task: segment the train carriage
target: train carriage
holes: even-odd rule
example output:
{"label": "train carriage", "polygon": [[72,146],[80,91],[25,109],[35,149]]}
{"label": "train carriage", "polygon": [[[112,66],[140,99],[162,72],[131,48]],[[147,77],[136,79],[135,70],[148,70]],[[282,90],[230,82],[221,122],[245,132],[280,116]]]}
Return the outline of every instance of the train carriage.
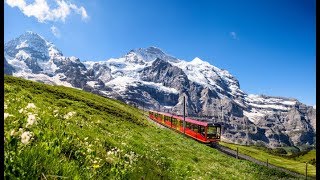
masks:
{"label": "train carriage", "polygon": [[221,126],[222,125],[213,123],[200,121],[189,118],[185,118],[185,124],[186,122],[185,131],[183,128],[183,117],[181,116],[173,115],[168,113],[153,111],[149,111],[149,118],[167,127],[175,130],[203,143],[210,144],[214,144],[219,142],[220,141],[221,131]]}

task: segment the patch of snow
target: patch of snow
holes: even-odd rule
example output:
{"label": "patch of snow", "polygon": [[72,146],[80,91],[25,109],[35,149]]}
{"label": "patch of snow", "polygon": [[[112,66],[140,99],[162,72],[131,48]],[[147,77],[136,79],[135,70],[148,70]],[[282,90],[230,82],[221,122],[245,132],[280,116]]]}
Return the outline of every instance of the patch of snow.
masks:
{"label": "patch of snow", "polygon": [[98,62],[92,61],[86,61],[82,62],[85,66],[87,69],[92,69],[94,65],[94,64],[98,63],[102,63],[102,61]]}
{"label": "patch of snow", "polygon": [[57,70],[60,68],[56,66],[58,65],[54,64],[54,63],[52,59],[48,60],[50,61],[38,61],[39,68],[40,67],[43,71],[43,73],[48,74],[52,74]]}
{"label": "patch of snow", "polygon": [[245,97],[245,99],[248,103],[249,104],[255,107],[264,108],[270,108],[282,110],[288,110],[298,102],[296,100],[292,100],[285,98],[281,98],[264,96],[249,94],[249,95]]}
{"label": "patch of snow", "polygon": [[244,116],[248,117],[249,120],[255,124],[257,123],[259,119],[264,117],[266,115],[264,114],[254,110],[251,112],[246,111],[244,110],[243,112]]}
{"label": "patch of snow", "polygon": [[175,106],[163,106],[165,110],[166,109],[171,109]]}
{"label": "patch of snow", "polygon": [[143,84],[149,86],[154,87],[152,88],[160,89],[158,90],[166,92],[170,93],[177,94],[180,92],[176,90],[176,89],[168,87],[165,86],[160,83],[149,82],[143,81],[142,82]]}
{"label": "patch of snow", "polygon": [[254,107],[263,108],[267,109],[268,108],[269,108],[281,110],[289,110],[290,108],[279,105],[271,104],[260,104],[250,103],[248,104]]}
{"label": "patch of snow", "polygon": [[20,43],[20,44],[16,46],[16,49],[24,48],[29,46],[26,42],[28,41],[26,40]]}
{"label": "patch of snow", "polygon": [[18,71],[28,72],[31,73],[32,71],[26,64],[24,61],[21,61],[15,58],[13,59],[7,59],[7,60],[10,65],[12,65],[13,68]]}
{"label": "patch of snow", "polygon": [[112,58],[106,61],[106,62],[108,66],[111,70],[112,77],[123,76],[123,75],[134,78],[138,80],[139,80],[139,71],[146,67],[147,66],[152,64],[150,63],[152,62],[139,64],[137,63],[125,61],[127,60],[125,58],[121,58],[117,59]]}
{"label": "patch of snow", "polygon": [[105,84],[107,87],[111,87],[114,90],[118,92],[125,92],[125,91],[127,88],[127,86],[136,86],[136,79],[131,77],[121,76],[119,76],[111,80]]}
{"label": "patch of snow", "polygon": [[72,56],[68,58],[73,62],[77,62],[78,58],[74,56]]}
{"label": "patch of snow", "polygon": [[54,47],[56,46],[51,45],[48,49],[48,53],[50,57],[51,58],[58,57],[62,56],[61,52]]}
{"label": "patch of snow", "polygon": [[89,85],[89,86],[94,88],[96,83],[98,82],[96,81],[87,81],[87,83],[85,84]]}
{"label": "patch of snow", "polygon": [[31,56],[23,50],[19,50],[19,51],[16,55],[15,57],[18,58],[26,59],[31,58]]}
{"label": "patch of snow", "polygon": [[313,109],[316,109],[316,105],[315,106],[314,104]]}

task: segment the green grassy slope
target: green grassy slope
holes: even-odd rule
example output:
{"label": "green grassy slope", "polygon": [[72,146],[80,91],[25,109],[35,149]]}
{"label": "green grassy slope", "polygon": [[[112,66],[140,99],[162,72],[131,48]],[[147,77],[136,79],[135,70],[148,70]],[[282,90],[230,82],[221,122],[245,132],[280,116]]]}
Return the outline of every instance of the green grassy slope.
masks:
{"label": "green grassy slope", "polygon": [[232,158],[220,153],[215,149],[206,146],[167,129],[161,129],[147,120],[141,111],[123,103],[79,90],[60,86],[50,86],[5,75],[4,129],[5,141],[5,179],[17,177],[24,179],[57,179],[66,177],[74,179],[199,179],[285,179],[292,177],[284,173],[245,161]]}
{"label": "green grassy slope", "polygon": [[[304,155],[293,158],[295,160],[303,163],[308,162],[308,163],[312,163],[312,161],[315,161],[316,157],[316,150],[314,149],[305,154]],[[314,164],[315,166],[315,163]]]}
{"label": "green grassy slope", "polygon": [[[265,162],[268,160],[269,163],[279,167],[282,167],[295,172],[305,175],[305,162],[309,162],[312,159],[316,157],[316,152],[317,151],[313,150],[306,154],[305,155],[294,158],[287,158],[271,154],[266,152],[261,149],[257,148],[253,146],[245,146],[221,142],[220,145],[225,146],[231,149],[236,150],[238,146],[239,153],[241,153],[252,157],[258,160]],[[308,176],[315,177],[316,175],[316,166],[309,164],[308,165]]]}

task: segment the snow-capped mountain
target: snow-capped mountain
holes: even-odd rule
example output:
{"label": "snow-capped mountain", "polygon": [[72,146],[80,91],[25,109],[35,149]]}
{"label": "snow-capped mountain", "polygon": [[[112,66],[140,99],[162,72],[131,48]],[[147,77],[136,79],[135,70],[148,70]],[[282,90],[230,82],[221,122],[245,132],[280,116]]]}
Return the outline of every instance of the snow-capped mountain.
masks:
{"label": "snow-capped mountain", "polygon": [[218,68],[199,58],[195,58],[191,61],[182,60],[169,55],[156,47],[142,48],[132,50],[122,57],[109,59],[101,61],[81,61],[75,57],[65,57],[59,49],[34,32],[28,32],[15,39],[5,43],[4,56],[5,73],[24,78],[51,84],[62,85],[81,89],[109,97],[121,100],[127,103],[146,108],[182,114],[183,97],[186,97],[187,111],[188,115],[196,118],[205,117],[206,120],[219,122],[223,124],[223,137],[233,142],[251,144],[260,143],[270,146],[313,144],[315,140],[316,109],[311,106],[306,106],[295,99],[247,94],[240,89],[239,81],[227,71]]}

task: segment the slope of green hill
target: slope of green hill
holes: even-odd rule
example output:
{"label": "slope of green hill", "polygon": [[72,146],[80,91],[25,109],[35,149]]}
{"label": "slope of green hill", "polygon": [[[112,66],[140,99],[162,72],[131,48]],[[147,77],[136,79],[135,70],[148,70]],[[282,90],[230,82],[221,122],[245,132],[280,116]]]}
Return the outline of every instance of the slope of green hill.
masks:
{"label": "slope of green hill", "polygon": [[268,163],[280,167],[285,168],[291,171],[299,173],[303,175],[305,175],[305,169],[306,165],[305,162],[308,162],[307,169],[308,176],[312,177],[316,177],[316,168],[315,164],[311,164],[313,159],[315,162],[316,155],[316,151],[314,150],[309,151],[309,152],[304,155],[293,158],[286,157],[284,156],[280,156],[273,154],[271,154],[257,147],[253,146],[246,146],[234,144],[223,142],[221,142],[220,145],[227,147],[231,149],[235,150],[238,148],[239,153],[241,153],[252,157],[258,160],[265,162],[268,160]]}
{"label": "slope of green hill", "polygon": [[127,105],[121,102],[103,97],[79,90],[60,86],[52,86],[16,78],[9,76],[5,76],[4,83],[5,94],[4,105],[4,112],[5,157],[4,166],[6,179],[12,179],[16,177],[23,179],[61,179],[65,178],[80,179],[282,179],[290,179],[290,175],[242,160],[238,160],[222,154],[215,149],[206,146],[184,136],[167,129],[162,129],[149,122],[140,110]]}

